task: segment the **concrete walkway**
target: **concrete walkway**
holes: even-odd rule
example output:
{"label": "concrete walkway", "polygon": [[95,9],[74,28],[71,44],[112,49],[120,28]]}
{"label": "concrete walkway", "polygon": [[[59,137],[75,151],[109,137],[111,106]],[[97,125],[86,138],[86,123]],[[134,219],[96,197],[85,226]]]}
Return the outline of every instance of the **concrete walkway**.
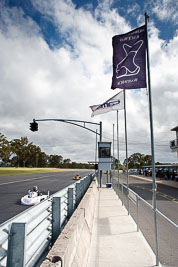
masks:
{"label": "concrete walkway", "polygon": [[93,224],[91,243],[89,252],[88,263],[87,267],[148,267],[155,266],[156,261],[155,256],[152,251],[148,244],[141,233],[137,231],[136,225],[132,218],[128,216],[126,210],[118,198],[113,189],[104,187],[98,190],[100,190],[95,211],[95,216]]}

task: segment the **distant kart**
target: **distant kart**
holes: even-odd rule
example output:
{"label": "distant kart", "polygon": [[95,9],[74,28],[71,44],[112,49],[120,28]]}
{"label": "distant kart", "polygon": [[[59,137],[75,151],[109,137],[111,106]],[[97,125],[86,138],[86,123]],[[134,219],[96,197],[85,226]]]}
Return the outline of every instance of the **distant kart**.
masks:
{"label": "distant kart", "polygon": [[80,180],[81,178],[80,174],[76,174],[74,178],[73,176],[73,180]]}
{"label": "distant kart", "polygon": [[43,195],[43,194],[38,195],[38,193],[36,192],[30,191],[29,189],[28,194],[21,198],[21,204],[24,205],[30,206],[38,204],[42,201],[48,198],[49,196],[49,191],[47,195]]}

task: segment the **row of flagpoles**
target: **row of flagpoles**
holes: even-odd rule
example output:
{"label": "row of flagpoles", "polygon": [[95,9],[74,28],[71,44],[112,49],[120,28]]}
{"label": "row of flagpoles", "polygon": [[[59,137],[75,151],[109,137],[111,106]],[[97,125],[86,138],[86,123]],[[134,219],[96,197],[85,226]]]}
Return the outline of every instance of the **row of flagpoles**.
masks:
{"label": "row of flagpoles", "polygon": [[[112,111],[117,111],[117,149],[118,165],[119,163],[119,136],[118,111],[124,109],[125,129],[126,160],[127,188],[127,194],[128,192],[128,160],[127,137],[127,130],[126,107],[126,89],[148,88],[149,98],[150,129],[151,141],[152,167],[152,176],[153,206],[154,214],[155,232],[156,254],[156,266],[159,266],[158,247],[157,218],[156,208],[156,189],[155,166],[154,144],[153,125],[152,103],[150,69],[149,58],[148,36],[147,31],[148,16],[145,12],[145,25],[125,34],[119,35],[114,36],[112,40],[113,50],[113,73],[111,89],[115,89],[118,88],[123,90],[118,93],[108,100],[101,104],[90,106],[92,113],[92,117],[101,114]],[[119,164],[118,166],[118,173],[119,171]],[[147,66],[147,72],[146,69],[146,64]]]}

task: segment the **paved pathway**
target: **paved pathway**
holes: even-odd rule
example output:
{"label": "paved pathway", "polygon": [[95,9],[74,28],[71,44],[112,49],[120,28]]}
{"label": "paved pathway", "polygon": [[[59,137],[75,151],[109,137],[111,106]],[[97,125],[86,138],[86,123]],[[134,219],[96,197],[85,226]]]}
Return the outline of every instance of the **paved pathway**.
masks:
{"label": "paved pathway", "polygon": [[93,226],[92,237],[87,267],[150,267],[155,266],[156,261],[155,256],[148,244],[141,233],[137,232],[137,228],[135,223],[131,217],[127,215],[127,210],[123,207],[121,202],[116,195],[113,189],[104,187],[99,189],[100,190],[95,212],[95,216]]}

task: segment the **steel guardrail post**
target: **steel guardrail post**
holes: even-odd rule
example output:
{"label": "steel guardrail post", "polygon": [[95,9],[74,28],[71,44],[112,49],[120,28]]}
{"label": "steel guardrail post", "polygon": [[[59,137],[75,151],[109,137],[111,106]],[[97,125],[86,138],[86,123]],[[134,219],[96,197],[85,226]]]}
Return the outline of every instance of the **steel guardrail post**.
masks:
{"label": "steel guardrail post", "polygon": [[89,174],[86,178],[86,192],[89,187],[89,179],[90,181]]}
{"label": "steel guardrail post", "polygon": [[83,197],[86,191],[85,182],[85,178],[83,181],[83,192],[82,197]]}
{"label": "steel guardrail post", "polygon": [[84,194],[87,190],[87,177],[85,177],[84,180]]}
{"label": "steel guardrail post", "polygon": [[88,190],[89,184],[89,176],[87,176],[86,181],[86,185]]}
{"label": "steel guardrail post", "polygon": [[136,196],[137,211],[137,233],[139,230],[139,199],[137,195]]}
{"label": "steel guardrail post", "polygon": [[68,210],[67,214],[68,220],[70,218],[73,212],[74,208],[74,200],[73,202],[74,197],[73,190],[74,192],[73,188],[68,188]]}
{"label": "steel guardrail post", "polygon": [[80,202],[83,196],[83,180],[80,180]]}
{"label": "steel guardrail post", "polygon": [[93,179],[92,174],[88,175],[90,176],[90,180],[89,185],[90,185]]}
{"label": "steel guardrail post", "polygon": [[83,196],[83,180],[81,180],[80,183],[80,202]]}
{"label": "steel guardrail post", "polygon": [[123,205],[123,184],[122,186],[122,207]]}
{"label": "steel guardrail post", "polygon": [[81,180],[80,183],[80,202],[81,200],[83,195],[82,194],[83,184],[83,180]]}
{"label": "steel guardrail post", "polygon": [[12,223],[11,226],[8,242],[7,264],[8,267],[13,267],[17,266],[20,267],[24,267],[25,265],[25,254],[26,236],[26,224],[24,223]]}
{"label": "steel guardrail post", "polygon": [[127,189],[127,193],[128,205],[128,215],[130,215],[130,202],[129,193],[129,189]]}
{"label": "steel guardrail post", "polygon": [[77,207],[80,201],[80,183],[76,183],[76,205]]}
{"label": "steel guardrail post", "polygon": [[92,181],[92,174],[89,174],[89,185],[88,185],[89,187]]}
{"label": "steel guardrail post", "polygon": [[85,192],[84,187],[84,180],[82,180],[81,183],[81,200],[82,198],[83,197]]}
{"label": "steel guardrail post", "polygon": [[54,242],[57,238],[61,232],[61,197],[53,197],[52,202],[52,241]]}
{"label": "steel guardrail post", "polygon": [[86,179],[86,191],[88,189],[89,185],[89,176],[87,176]]}
{"label": "steel guardrail post", "polygon": [[87,176],[86,179],[86,191],[88,189],[89,185],[89,176]]}
{"label": "steel guardrail post", "polygon": [[120,194],[119,193],[120,187],[120,183],[118,182],[117,186],[118,184],[118,197],[120,200]]}

